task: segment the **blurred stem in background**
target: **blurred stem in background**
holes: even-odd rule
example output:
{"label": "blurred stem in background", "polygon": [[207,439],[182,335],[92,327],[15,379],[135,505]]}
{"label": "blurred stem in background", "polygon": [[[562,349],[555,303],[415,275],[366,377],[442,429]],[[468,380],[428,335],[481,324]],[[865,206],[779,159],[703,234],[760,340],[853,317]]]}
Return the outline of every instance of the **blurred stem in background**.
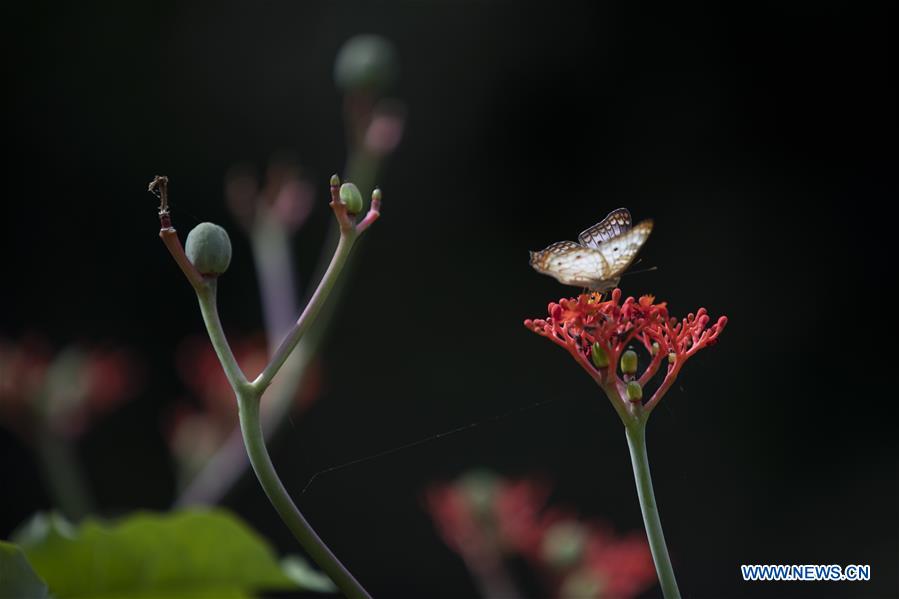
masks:
{"label": "blurred stem in background", "polygon": [[[380,99],[385,89],[391,85],[396,75],[396,54],[389,42],[376,36],[362,35],[348,41],[338,54],[335,67],[336,84],[345,91],[344,114],[349,152],[345,174],[346,180],[353,181],[366,196],[374,187],[384,161],[395,149],[401,139],[405,120],[403,106],[396,101]],[[278,217],[268,203],[255,198],[255,213],[252,218],[240,217],[241,209],[234,209],[236,202],[246,205],[246,201],[230,202],[238,220],[243,220],[250,239],[259,282],[268,348],[273,353],[292,326],[298,304],[292,255],[291,234],[296,227]],[[353,260],[349,260],[344,268],[344,274],[336,283],[328,303],[283,366],[262,403],[260,418],[264,436],[268,441],[276,434],[293,405],[292,401],[303,382],[310,364],[318,352],[352,271]],[[249,467],[241,431],[235,429],[204,466],[185,486],[176,500],[176,506],[218,503]],[[323,276],[341,237],[339,227],[331,225],[312,279],[317,280]],[[284,179],[269,172],[272,186]],[[270,201],[281,192],[276,188],[268,193]]]}
{"label": "blurred stem in background", "polygon": [[35,441],[37,452],[43,472],[45,482],[50,492],[54,507],[63,513],[69,520],[77,521],[94,511],[94,502],[83,467],[77,456],[77,449],[74,445],[45,427],[37,432]]}
{"label": "blurred stem in background", "polygon": [[44,340],[34,335],[27,335],[18,341],[0,340],[0,424],[16,434],[35,451],[44,482],[53,505],[71,520],[76,521],[94,511],[94,500],[85,470],[79,457],[79,440],[100,418],[132,397],[139,386],[140,372],[129,352],[106,345],[85,346],[73,343],[53,353]]}

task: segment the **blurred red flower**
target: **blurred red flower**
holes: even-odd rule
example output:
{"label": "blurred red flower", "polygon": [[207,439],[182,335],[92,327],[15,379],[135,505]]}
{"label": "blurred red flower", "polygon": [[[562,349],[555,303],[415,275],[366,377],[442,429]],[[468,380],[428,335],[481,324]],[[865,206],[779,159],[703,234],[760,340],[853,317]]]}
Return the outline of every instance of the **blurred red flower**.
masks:
{"label": "blurred red flower", "polygon": [[[624,599],[637,596],[656,582],[655,570],[645,536],[640,532],[618,537],[604,523],[580,519],[570,510],[546,507],[550,489],[547,484],[530,479],[510,481],[481,470],[463,476],[452,483],[433,485],[425,493],[426,507],[444,541],[470,566],[479,562],[502,563],[504,557],[519,556],[531,564],[553,597],[585,599],[614,598]],[[474,576],[483,576],[485,571],[472,567]],[[483,588],[496,587],[487,581]]]}
{"label": "blurred red flower", "polygon": [[48,344],[34,336],[27,336],[18,342],[0,339],[0,418],[11,428],[28,438],[36,426],[48,428],[58,434],[73,437],[83,434],[98,417],[112,410],[135,394],[142,376],[139,364],[129,352],[120,348],[72,345],[54,353]]}
{"label": "blurred red flower", "polygon": [[[239,421],[236,401],[233,392],[208,338],[199,335],[186,338],[180,344],[175,352],[176,368],[192,399],[179,401],[166,423],[167,434],[172,452],[191,469],[201,465],[237,427]],[[250,380],[259,374],[268,363],[268,351],[263,334],[232,338],[231,347],[236,359]],[[313,359],[294,398],[296,409],[305,409],[320,395],[321,381],[321,370],[317,361]]]}

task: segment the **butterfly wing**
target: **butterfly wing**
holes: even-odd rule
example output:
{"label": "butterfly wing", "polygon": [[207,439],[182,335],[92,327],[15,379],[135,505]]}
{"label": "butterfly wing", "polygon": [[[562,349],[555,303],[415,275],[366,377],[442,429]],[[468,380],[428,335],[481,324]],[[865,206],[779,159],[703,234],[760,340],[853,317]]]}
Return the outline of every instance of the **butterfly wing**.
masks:
{"label": "butterfly wing", "polygon": [[598,248],[601,244],[626,232],[632,228],[632,218],[630,212],[625,208],[619,208],[608,214],[603,220],[582,232],[578,236],[578,241],[584,246],[590,248]]}
{"label": "butterfly wing", "polygon": [[609,277],[610,268],[602,252],[597,249],[585,247],[580,244],[569,241],[562,241],[553,244],[538,252],[532,252],[530,262],[533,268],[539,272],[553,277],[563,284],[592,288],[599,282]]}
{"label": "butterfly wing", "polygon": [[599,244],[595,251],[600,253],[608,266],[604,279],[611,279],[619,277],[632,263],[640,249],[647,239],[652,230],[653,220],[644,220],[631,229],[617,236],[611,238]]}

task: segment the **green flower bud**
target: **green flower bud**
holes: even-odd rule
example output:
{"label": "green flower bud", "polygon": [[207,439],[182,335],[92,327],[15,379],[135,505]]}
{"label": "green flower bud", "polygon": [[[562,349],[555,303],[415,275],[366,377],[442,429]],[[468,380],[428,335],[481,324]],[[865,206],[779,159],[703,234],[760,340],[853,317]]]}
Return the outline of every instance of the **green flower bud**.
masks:
{"label": "green flower bud", "polygon": [[541,543],[541,552],[543,556],[550,565],[558,569],[567,569],[579,563],[584,553],[587,540],[587,533],[583,526],[573,521],[563,521],[552,525],[546,532]]}
{"label": "green flower bud", "polygon": [[354,37],[344,43],[337,55],[334,73],[336,85],[346,92],[358,90],[367,90],[382,91],[393,83],[398,70],[396,52],[391,42],[380,36],[368,34]]}
{"label": "green flower bud", "polygon": [[673,352],[669,352],[668,357],[668,363],[673,365],[675,363],[676,359],[676,354]]}
{"label": "green flower bud", "polygon": [[659,352],[660,350],[660,346],[658,342],[653,342],[651,346],[652,350],[651,349],[651,354],[652,356],[656,356]]}
{"label": "green flower bud", "polygon": [[598,343],[594,343],[591,348],[591,359],[593,364],[598,368],[603,368],[608,367],[609,363],[608,357],[603,347]]}
{"label": "green flower bud", "polygon": [[636,381],[633,380],[628,382],[626,388],[627,396],[630,401],[641,401],[643,397],[643,393],[642,386]]}
{"label": "green flower bud", "polygon": [[185,252],[189,260],[201,274],[209,276],[217,276],[225,272],[230,264],[232,252],[231,242],[227,233],[221,226],[208,222],[203,222],[192,229],[188,234],[185,245]]}
{"label": "green flower bud", "polygon": [[330,179],[330,186],[335,187],[339,186],[341,183],[340,178],[337,174],[333,174]]}
{"label": "green flower bud", "polygon": [[638,363],[638,355],[632,350],[627,350],[622,355],[620,362],[621,371],[625,374],[636,374]]}
{"label": "green flower bud", "polygon": [[361,193],[356,185],[352,183],[345,183],[340,186],[339,193],[340,200],[345,204],[348,213],[353,214],[357,214],[362,211],[363,202]]}

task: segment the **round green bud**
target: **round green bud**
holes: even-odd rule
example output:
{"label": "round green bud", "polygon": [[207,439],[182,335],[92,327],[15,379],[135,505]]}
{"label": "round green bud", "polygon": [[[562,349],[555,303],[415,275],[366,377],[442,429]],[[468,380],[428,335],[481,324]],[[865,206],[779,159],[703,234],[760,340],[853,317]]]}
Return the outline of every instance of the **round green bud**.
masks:
{"label": "round green bud", "polygon": [[641,385],[636,381],[628,381],[626,389],[627,396],[630,401],[641,401],[643,397],[643,390]]}
{"label": "round green bud", "polygon": [[188,234],[185,245],[185,252],[189,260],[201,274],[209,276],[217,276],[225,272],[230,264],[232,253],[231,243],[228,234],[221,226],[208,222],[203,222],[192,229]]}
{"label": "round green bud", "polygon": [[598,343],[594,343],[591,348],[591,362],[598,368],[603,368],[608,367],[609,363],[608,357],[603,347]]}
{"label": "round green bud", "polygon": [[398,70],[396,52],[392,43],[379,35],[364,34],[356,36],[348,40],[340,49],[336,58],[334,75],[337,86],[347,92],[362,90],[382,91],[393,83]]}
{"label": "round green bud", "polygon": [[551,526],[544,535],[541,546],[541,552],[545,560],[553,567],[561,570],[569,568],[579,563],[584,553],[587,541],[587,532],[581,524],[573,521],[562,521]]}
{"label": "round green bud", "polygon": [[627,350],[622,355],[620,362],[621,371],[625,374],[636,374],[638,363],[638,355],[632,350]]}
{"label": "round green bud", "polygon": [[675,363],[676,359],[676,354],[673,352],[669,352],[668,357],[668,363],[673,365]]}
{"label": "round green bud", "polygon": [[335,187],[339,186],[341,183],[340,178],[337,174],[333,174],[331,177],[329,182],[330,186]]}
{"label": "round green bud", "polygon": [[653,342],[651,346],[652,350],[651,351],[651,355],[654,356],[658,354],[660,350],[660,346],[658,342]]}
{"label": "round green bud", "polygon": [[361,193],[356,185],[352,183],[345,183],[340,186],[339,193],[340,200],[343,202],[347,209],[347,212],[351,214],[357,214],[362,211],[363,202]]}

